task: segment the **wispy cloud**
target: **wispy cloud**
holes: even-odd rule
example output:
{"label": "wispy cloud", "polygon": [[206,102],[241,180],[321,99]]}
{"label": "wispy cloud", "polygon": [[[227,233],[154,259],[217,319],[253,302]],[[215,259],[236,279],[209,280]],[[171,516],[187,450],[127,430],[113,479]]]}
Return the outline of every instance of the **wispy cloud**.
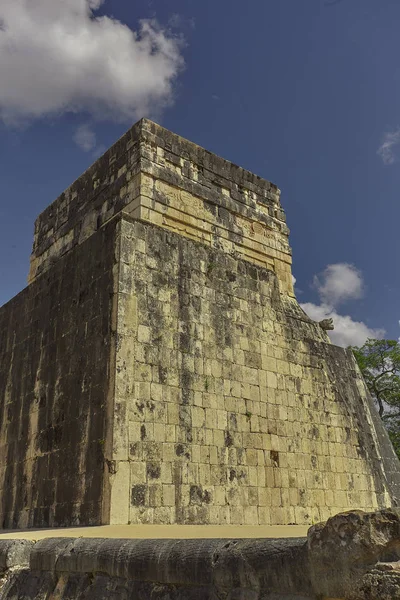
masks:
{"label": "wispy cloud", "polygon": [[380,157],[385,165],[390,165],[396,162],[397,158],[394,149],[400,142],[400,127],[396,131],[388,132],[384,135],[382,143],[377,152]]}
{"label": "wispy cloud", "polygon": [[364,284],[361,272],[353,264],[343,263],[335,263],[327,266],[321,274],[314,277],[314,285],[318,292],[322,302],[330,306],[335,307],[344,302],[351,299],[358,299],[362,297],[364,292]]}
{"label": "wispy cloud", "polygon": [[134,31],[122,22],[107,16],[97,16],[96,12],[104,0],[0,0],[0,81],[7,81],[7,85],[0,85],[0,119],[9,124],[19,124],[34,119],[71,112],[84,111],[96,117],[127,121],[156,113],[174,101],[174,83],[183,66],[182,39],[169,28],[163,28],[154,20],[142,20],[138,31]]}
{"label": "wispy cloud", "polygon": [[346,263],[335,263],[327,266],[322,273],[314,277],[313,285],[317,290],[320,300],[320,304],[302,303],[301,306],[308,316],[315,321],[320,321],[327,318],[333,318],[335,329],[328,332],[331,341],[338,346],[346,347],[350,345],[361,346],[369,338],[379,339],[385,336],[385,330],[380,328],[371,328],[361,321],[355,321],[351,316],[338,313],[338,306],[347,301],[362,298],[365,292],[365,287],[362,273],[353,265]]}
{"label": "wispy cloud", "polygon": [[89,152],[95,148],[97,142],[95,133],[88,124],[83,124],[77,128],[73,136],[73,141],[85,152]]}
{"label": "wispy cloud", "polygon": [[189,18],[175,12],[169,19],[168,23],[171,28],[179,29],[180,31],[190,29],[195,29],[195,18]]}
{"label": "wispy cloud", "polygon": [[320,321],[327,318],[332,318],[334,322],[334,330],[327,332],[333,344],[344,347],[348,347],[349,345],[362,346],[368,338],[377,339],[383,338],[385,334],[385,330],[380,328],[371,328],[361,321],[355,321],[351,316],[339,314],[336,310],[329,306],[323,304],[317,305],[310,303],[303,303],[301,306],[308,316],[315,321]]}

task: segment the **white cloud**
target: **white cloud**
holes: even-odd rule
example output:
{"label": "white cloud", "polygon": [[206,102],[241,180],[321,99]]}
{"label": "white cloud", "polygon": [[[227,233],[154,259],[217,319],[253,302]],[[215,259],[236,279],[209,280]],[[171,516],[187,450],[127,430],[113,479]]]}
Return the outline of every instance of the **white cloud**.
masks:
{"label": "white cloud", "polygon": [[173,101],[173,84],[183,65],[180,39],[162,28],[153,20],[141,20],[139,32],[133,31],[123,23],[107,16],[96,17],[93,12],[101,6],[103,0],[1,0],[0,10],[0,116],[7,124],[17,124],[26,120],[70,112],[84,111],[100,118],[111,118],[121,121],[131,121],[159,110]]}
{"label": "white cloud", "polygon": [[338,305],[346,301],[363,297],[364,293],[364,284],[362,273],[353,265],[346,263],[335,263],[327,266],[323,272],[314,278],[314,286],[317,290],[320,298],[320,304],[306,303],[299,304],[311,319],[318,322],[327,318],[332,318],[334,322],[334,331],[327,331],[331,340],[335,345],[346,347],[350,345],[359,346],[363,345],[368,338],[377,339],[384,337],[385,329],[372,329],[362,322],[353,320],[352,316],[339,314],[337,310]]}
{"label": "white cloud", "polygon": [[326,318],[333,318],[334,324],[334,330],[327,332],[333,344],[344,347],[351,345],[358,346],[362,346],[368,338],[376,339],[380,339],[384,337],[385,333],[385,329],[373,329],[368,327],[365,323],[353,320],[351,316],[338,314],[335,310],[325,304],[317,305],[310,303],[303,303],[301,306],[308,316],[315,321],[320,321]]}
{"label": "white cloud", "polygon": [[394,151],[394,147],[400,143],[400,128],[395,131],[386,133],[384,136],[382,143],[377,152],[380,157],[385,165],[390,165],[396,162],[396,157]]}
{"label": "white cloud", "polygon": [[363,296],[364,290],[363,278],[359,270],[353,265],[345,263],[330,264],[326,268],[320,275],[314,277],[314,284],[319,294],[322,303],[334,307],[341,303],[350,299],[358,299]]}
{"label": "white cloud", "polygon": [[303,291],[297,287],[296,286],[297,279],[296,278],[293,274],[292,276],[292,282],[295,294],[296,294],[296,296],[303,294]]}
{"label": "white cloud", "polygon": [[94,131],[90,127],[88,124],[83,124],[77,128],[73,136],[73,140],[83,151],[88,152],[92,150],[96,147],[96,135]]}

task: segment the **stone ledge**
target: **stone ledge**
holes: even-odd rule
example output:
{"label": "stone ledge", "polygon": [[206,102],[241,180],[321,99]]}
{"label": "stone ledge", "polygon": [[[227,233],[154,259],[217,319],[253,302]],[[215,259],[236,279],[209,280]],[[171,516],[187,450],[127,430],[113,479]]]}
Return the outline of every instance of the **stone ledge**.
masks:
{"label": "stone ledge", "polygon": [[25,541],[4,540],[0,542],[0,565],[9,572],[4,574],[0,591],[0,600],[11,600],[17,597],[32,600],[52,592],[62,600],[107,599],[114,590],[121,598],[140,597],[153,597],[159,600],[262,600],[400,600],[400,510],[384,510],[374,513],[354,511],[337,515],[324,523],[311,527],[306,538],[282,539],[254,539],[148,540],[64,538],[44,539],[35,544]]}
{"label": "stone ledge", "polygon": [[15,540],[11,539],[9,540],[0,540],[0,572],[4,571],[10,568],[18,566],[29,566],[31,551],[34,545],[34,541],[24,540]]}
{"label": "stone ledge", "polygon": [[[313,598],[307,566],[307,547],[305,538],[293,539],[215,540],[211,539],[195,540],[128,540],[51,538],[32,544],[29,567],[33,578],[41,577],[47,581],[70,576],[76,579],[89,575],[93,579],[99,577],[122,580],[129,586],[131,582],[152,584],[158,586],[173,586],[179,591],[198,589],[202,590],[199,598],[225,597],[235,590],[235,594],[247,590],[256,599],[263,589],[288,598],[297,598],[300,594],[305,598]],[[4,600],[10,597],[0,592],[0,599]],[[27,594],[22,588],[18,593]],[[169,596],[159,596],[166,600]],[[23,594],[24,599],[31,597]],[[26,582],[26,570],[23,578]]]}

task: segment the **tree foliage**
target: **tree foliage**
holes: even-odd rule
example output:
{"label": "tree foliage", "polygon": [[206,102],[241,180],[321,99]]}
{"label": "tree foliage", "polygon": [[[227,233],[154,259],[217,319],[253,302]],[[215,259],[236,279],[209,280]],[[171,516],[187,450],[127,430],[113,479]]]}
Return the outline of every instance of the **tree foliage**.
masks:
{"label": "tree foliage", "polygon": [[366,382],[367,386],[379,409],[379,413],[385,424],[394,447],[400,458],[400,343],[395,340],[379,340],[369,339],[362,347],[351,347],[357,362]]}

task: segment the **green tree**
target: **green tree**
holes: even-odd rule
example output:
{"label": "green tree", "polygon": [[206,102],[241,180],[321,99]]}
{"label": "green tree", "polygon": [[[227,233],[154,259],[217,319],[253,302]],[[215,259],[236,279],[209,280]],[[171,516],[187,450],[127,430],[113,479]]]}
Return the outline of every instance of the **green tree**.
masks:
{"label": "green tree", "polygon": [[351,348],[371,394],[377,404],[380,415],[387,429],[396,452],[400,459],[400,343],[395,340],[379,340],[370,339],[361,347],[351,347]]}

